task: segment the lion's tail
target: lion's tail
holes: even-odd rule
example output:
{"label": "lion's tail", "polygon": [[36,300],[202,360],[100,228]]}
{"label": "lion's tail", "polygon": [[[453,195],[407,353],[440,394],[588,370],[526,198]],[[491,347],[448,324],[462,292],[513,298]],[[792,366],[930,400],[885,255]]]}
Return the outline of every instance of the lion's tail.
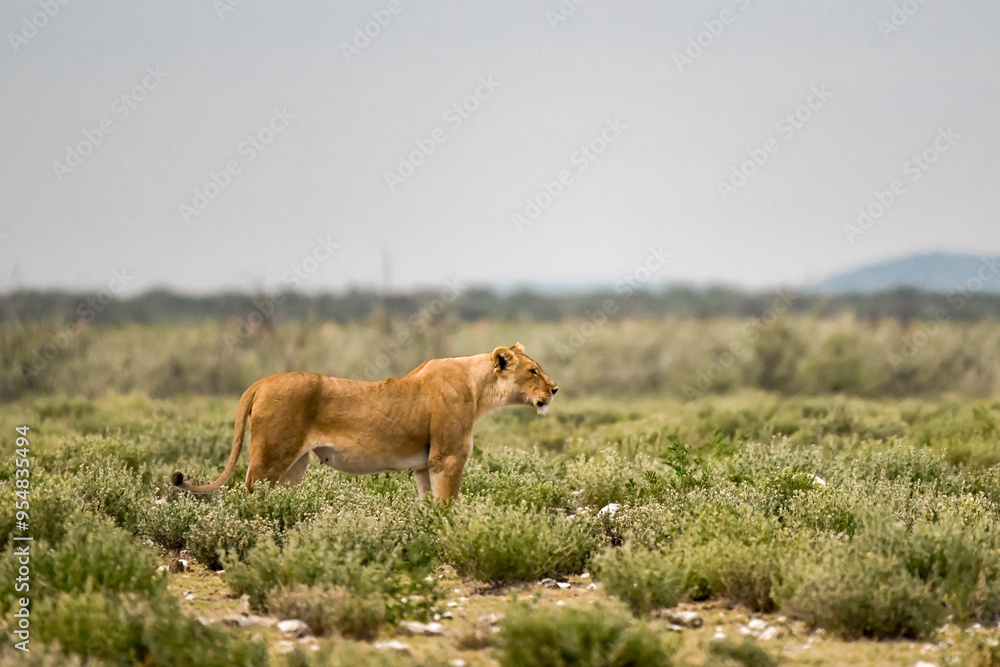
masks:
{"label": "lion's tail", "polygon": [[175,472],[171,477],[170,482],[174,486],[187,491],[199,494],[206,494],[214,492],[227,483],[233,474],[241,454],[246,426],[260,380],[246,390],[239,401],[236,417],[232,447],[230,455],[223,472],[218,478],[209,484],[198,486],[188,484],[184,479],[184,475],[180,472]]}

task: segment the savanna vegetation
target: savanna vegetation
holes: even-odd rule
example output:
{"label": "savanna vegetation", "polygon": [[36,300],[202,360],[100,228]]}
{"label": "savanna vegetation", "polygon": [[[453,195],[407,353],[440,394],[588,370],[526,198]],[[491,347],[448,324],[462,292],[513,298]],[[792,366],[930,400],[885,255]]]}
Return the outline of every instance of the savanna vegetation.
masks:
{"label": "savanna vegetation", "polygon": [[[774,295],[751,317],[593,317],[593,312],[551,321],[466,321],[447,309],[436,314],[314,322],[288,320],[152,322],[8,319],[0,327],[3,405],[0,429],[10,453],[0,461],[0,636],[0,663],[50,665],[447,665],[665,665],[884,664],[1000,665],[1000,326],[990,320],[829,317],[776,308]],[[179,469],[202,481],[217,476],[228,453],[237,394],[261,375],[293,368],[361,378],[401,374],[426,358],[484,351],[519,340],[560,384],[560,395],[545,419],[526,409],[500,412],[479,423],[460,498],[446,509],[418,502],[411,474],[352,477],[312,465],[302,485],[245,492],[246,453],[230,485],[207,499],[169,489],[169,474]],[[19,597],[14,537],[31,535],[31,654],[15,651]],[[18,467],[12,446],[22,425],[30,426],[30,507],[27,531],[17,525]],[[398,637],[409,621],[441,622],[443,636]],[[304,621],[306,638],[286,637],[272,623],[285,618]],[[675,610],[695,611],[704,625],[680,629]]]}

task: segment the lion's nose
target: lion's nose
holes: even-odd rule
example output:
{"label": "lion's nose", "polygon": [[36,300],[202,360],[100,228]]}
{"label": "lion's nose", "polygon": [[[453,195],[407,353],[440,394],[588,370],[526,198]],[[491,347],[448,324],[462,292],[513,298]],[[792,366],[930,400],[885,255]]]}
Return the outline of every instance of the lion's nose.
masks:
{"label": "lion's nose", "polygon": [[557,393],[558,389],[558,387],[553,387],[551,391],[552,395],[554,395]]}

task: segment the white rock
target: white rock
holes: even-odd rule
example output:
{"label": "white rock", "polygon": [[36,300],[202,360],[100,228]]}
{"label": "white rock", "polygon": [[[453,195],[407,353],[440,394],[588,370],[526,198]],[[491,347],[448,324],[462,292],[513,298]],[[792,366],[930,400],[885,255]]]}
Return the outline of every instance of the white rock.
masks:
{"label": "white rock", "polygon": [[571,584],[567,582],[557,582],[557,586],[561,589],[567,589],[571,587]]}
{"label": "white rock", "polygon": [[464,659],[458,658],[452,658],[448,663],[450,667],[467,667],[468,663]]}
{"label": "white rock", "polygon": [[669,623],[665,626],[668,631],[680,633],[683,632],[683,627],[679,625]]}
{"label": "white rock", "polygon": [[402,654],[403,655],[409,655],[411,651],[411,647],[409,645],[394,639],[392,640],[375,642],[373,646],[377,650],[387,650]]}
{"label": "white rock", "polygon": [[454,614],[453,613],[449,611],[445,611],[440,615],[442,620],[450,620],[454,618]]}
{"label": "white rock", "polygon": [[397,633],[407,636],[444,636],[444,626],[438,622],[423,623],[416,621],[401,621],[397,628]]}
{"label": "white rock", "polygon": [[565,605],[565,601],[561,600],[557,600],[555,604],[560,607]]}
{"label": "white rock", "polygon": [[184,600],[189,601],[193,600],[197,597],[196,596],[193,591],[190,591],[185,594],[184,599]]}
{"label": "white rock", "polygon": [[243,611],[249,611],[250,602],[250,598],[248,594],[243,594],[240,598],[240,606]]}
{"label": "white rock", "polygon": [[167,565],[162,565],[157,568],[158,573],[159,572],[169,571],[167,570],[169,569]]}
{"label": "white rock", "polygon": [[780,629],[772,626],[767,628],[760,633],[759,638],[762,641],[770,641],[778,638],[780,634]]}
{"label": "white rock", "polygon": [[455,608],[459,606],[459,603],[453,601],[449,601],[446,606],[450,608]]}
{"label": "white rock", "polygon": [[478,623],[483,624],[487,624],[493,626],[497,625],[503,617],[503,615],[495,612],[483,615],[478,618]]}
{"label": "white rock", "polygon": [[937,663],[930,662],[921,660],[915,663],[914,667],[938,667]]}
{"label": "white rock", "polygon": [[542,578],[539,583],[542,587],[551,588],[557,588],[557,583],[555,579],[549,578]]}
{"label": "white rock", "polygon": [[755,632],[748,627],[746,626],[742,626],[739,628],[739,632],[741,635],[748,636],[752,636]]}
{"label": "white rock", "polygon": [[691,628],[700,628],[703,624],[703,620],[697,612],[691,611],[687,611],[664,609],[659,612],[659,616],[665,619],[669,622],[673,624]]}
{"label": "white rock", "polygon": [[594,583],[590,583],[586,588],[588,590],[592,590],[590,591],[597,590],[598,586]]}
{"label": "white rock", "polygon": [[286,640],[282,640],[277,642],[275,646],[275,650],[281,654],[286,654],[291,652],[295,650],[295,643],[291,641]]}
{"label": "white rock", "polygon": [[761,619],[754,618],[747,623],[747,627],[753,631],[759,632],[764,630],[768,627],[766,621]]}
{"label": "white rock", "polygon": [[298,619],[287,619],[281,621],[276,624],[278,629],[284,636],[296,638],[304,636],[310,633],[309,625]]}
{"label": "white rock", "polygon": [[591,576],[589,572],[584,572],[579,575],[581,579],[582,578],[588,578]]}
{"label": "white rock", "polygon": [[201,623],[203,625],[209,625],[213,623],[214,623],[214,619],[207,618],[205,617],[199,616],[198,618],[197,616],[197,621]]}
{"label": "white rock", "polygon": [[717,628],[713,636],[713,641],[721,641],[726,639],[726,634],[721,628]]}
{"label": "white rock", "polygon": [[597,516],[600,517],[606,514],[612,516],[618,512],[621,508],[621,505],[617,503],[610,503],[600,510],[599,509]]}
{"label": "white rock", "polygon": [[811,473],[807,473],[808,477],[810,477],[815,485],[825,486],[827,481]]}

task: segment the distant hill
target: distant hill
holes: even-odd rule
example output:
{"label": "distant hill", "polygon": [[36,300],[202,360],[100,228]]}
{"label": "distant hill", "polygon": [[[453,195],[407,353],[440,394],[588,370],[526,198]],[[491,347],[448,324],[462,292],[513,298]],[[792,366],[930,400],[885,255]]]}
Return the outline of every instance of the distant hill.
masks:
{"label": "distant hill", "polygon": [[982,283],[982,292],[1000,292],[1000,256],[935,252],[910,255],[865,266],[835,275],[807,286],[805,291],[828,293],[876,293],[906,287],[928,292],[946,293],[966,284],[971,279],[978,279],[980,275],[987,277]]}

